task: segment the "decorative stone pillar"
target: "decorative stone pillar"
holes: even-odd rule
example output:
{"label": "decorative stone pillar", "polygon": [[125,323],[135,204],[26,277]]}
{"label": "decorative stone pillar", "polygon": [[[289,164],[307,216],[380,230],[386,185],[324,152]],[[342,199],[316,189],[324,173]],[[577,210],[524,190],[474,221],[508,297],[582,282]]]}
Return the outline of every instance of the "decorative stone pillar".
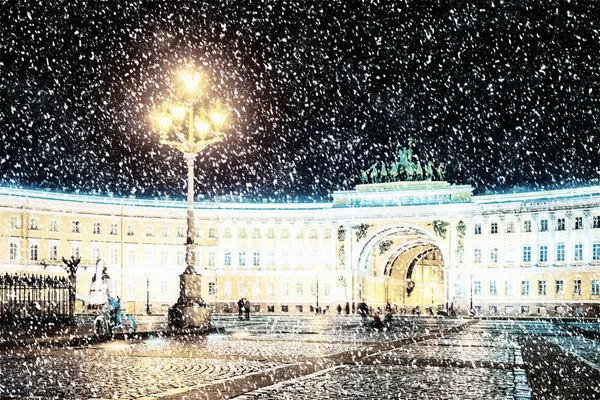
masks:
{"label": "decorative stone pillar", "polygon": [[531,231],[532,240],[531,243],[531,266],[538,266],[539,262],[539,238],[538,213],[532,214]]}
{"label": "decorative stone pillar", "polygon": [[565,245],[565,261],[566,265],[572,265],[574,258],[573,249],[574,251],[574,245],[572,242],[572,234],[573,212],[569,211],[565,213],[565,220],[567,235],[567,239]]}
{"label": "decorative stone pillar", "polygon": [[591,210],[583,210],[584,217],[583,221],[584,227],[584,236],[585,240],[583,242],[583,264],[587,266],[591,265],[592,255],[591,231],[590,229],[592,221],[591,220]]}
{"label": "decorative stone pillar", "polygon": [[550,235],[550,240],[548,252],[548,266],[554,266],[556,262],[556,244],[555,240],[556,224],[556,214],[553,212],[549,212],[549,220],[548,227]]}

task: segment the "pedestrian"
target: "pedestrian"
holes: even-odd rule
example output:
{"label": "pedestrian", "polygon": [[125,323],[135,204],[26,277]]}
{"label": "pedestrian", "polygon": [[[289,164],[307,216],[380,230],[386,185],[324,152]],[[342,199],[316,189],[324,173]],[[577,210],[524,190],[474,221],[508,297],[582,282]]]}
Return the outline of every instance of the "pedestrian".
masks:
{"label": "pedestrian", "polygon": [[242,319],[244,310],[244,302],[243,298],[240,298],[238,301],[238,316],[240,320]]}
{"label": "pedestrian", "polygon": [[250,303],[248,299],[246,298],[244,305],[246,321],[250,319]]}
{"label": "pedestrian", "polygon": [[338,314],[338,316],[340,316],[342,311],[342,307],[341,304],[338,304],[337,310]]}
{"label": "pedestrian", "polygon": [[113,297],[113,286],[112,281],[107,272],[107,268],[102,259],[98,259],[96,265],[96,273],[92,278],[92,282],[90,290],[89,303],[92,305],[102,305],[107,302],[114,311],[115,319],[115,328],[121,327],[121,319],[120,302]]}
{"label": "pedestrian", "polygon": [[347,302],[345,308],[345,314],[350,314],[350,307],[349,302]]}

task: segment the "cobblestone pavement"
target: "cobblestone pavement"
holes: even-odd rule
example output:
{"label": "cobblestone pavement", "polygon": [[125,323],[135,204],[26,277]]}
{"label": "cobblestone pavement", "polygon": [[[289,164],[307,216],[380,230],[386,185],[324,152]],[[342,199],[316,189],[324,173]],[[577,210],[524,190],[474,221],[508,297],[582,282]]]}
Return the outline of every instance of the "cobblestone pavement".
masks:
{"label": "cobblestone pavement", "polygon": [[[204,336],[174,336],[142,340],[116,341],[72,348],[56,347],[5,349],[0,351],[0,398],[63,398],[76,399],[99,398],[135,399],[184,398],[288,399],[387,398],[420,399],[536,399],[526,372],[538,351],[529,347],[529,359],[524,362],[522,342],[552,345],[545,359],[552,363],[553,354],[565,354],[560,360],[571,360],[570,369],[575,370],[581,365],[591,371],[600,371],[600,343],[571,333],[565,326],[548,320],[486,320],[419,318],[409,317],[396,320],[389,331],[372,331],[358,317],[288,317],[262,316],[244,322],[230,316],[219,316],[214,320],[226,332]],[[536,373],[542,385],[545,378],[541,367]],[[565,385],[569,383],[566,378],[558,381]],[[578,394],[585,387],[582,379]]]}

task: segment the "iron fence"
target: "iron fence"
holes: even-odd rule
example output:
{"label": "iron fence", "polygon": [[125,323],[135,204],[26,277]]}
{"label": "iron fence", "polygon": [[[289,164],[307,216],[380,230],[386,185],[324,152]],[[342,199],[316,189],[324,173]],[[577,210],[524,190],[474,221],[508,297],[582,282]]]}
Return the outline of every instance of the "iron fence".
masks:
{"label": "iron fence", "polygon": [[69,321],[73,314],[71,309],[74,305],[69,302],[70,287],[71,283],[68,277],[63,276],[11,274],[0,275],[0,323],[16,323],[35,320],[36,321]]}

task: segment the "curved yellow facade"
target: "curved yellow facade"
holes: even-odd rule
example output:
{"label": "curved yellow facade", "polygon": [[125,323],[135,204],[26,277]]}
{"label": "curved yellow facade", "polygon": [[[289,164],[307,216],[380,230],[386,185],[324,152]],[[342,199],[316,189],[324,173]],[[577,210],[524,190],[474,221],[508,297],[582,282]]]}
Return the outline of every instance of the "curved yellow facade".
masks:
{"label": "curved yellow facade", "polygon": [[[470,186],[455,186],[442,182],[398,182],[360,185],[353,191],[335,192],[330,203],[196,203],[196,269],[202,276],[202,295],[207,304],[220,312],[235,311],[238,298],[248,297],[256,313],[309,313],[317,306],[332,312],[351,310],[363,302],[375,309],[388,303],[398,311],[411,312],[417,305],[422,309],[445,310],[451,305],[458,313],[466,313],[471,306],[482,314],[534,314],[573,313],[598,314],[600,301],[600,187],[490,196],[471,196]],[[185,270],[186,203],[182,201],[150,200],[89,196],[7,188],[0,188],[0,267],[3,272],[63,274],[61,257],[79,256],[82,260],[77,276],[78,295],[86,296],[96,258],[104,258],[117,291],[130,312],[145,312],[149,304],[154,313],[164,312],[178,299],[180,274]]]}

